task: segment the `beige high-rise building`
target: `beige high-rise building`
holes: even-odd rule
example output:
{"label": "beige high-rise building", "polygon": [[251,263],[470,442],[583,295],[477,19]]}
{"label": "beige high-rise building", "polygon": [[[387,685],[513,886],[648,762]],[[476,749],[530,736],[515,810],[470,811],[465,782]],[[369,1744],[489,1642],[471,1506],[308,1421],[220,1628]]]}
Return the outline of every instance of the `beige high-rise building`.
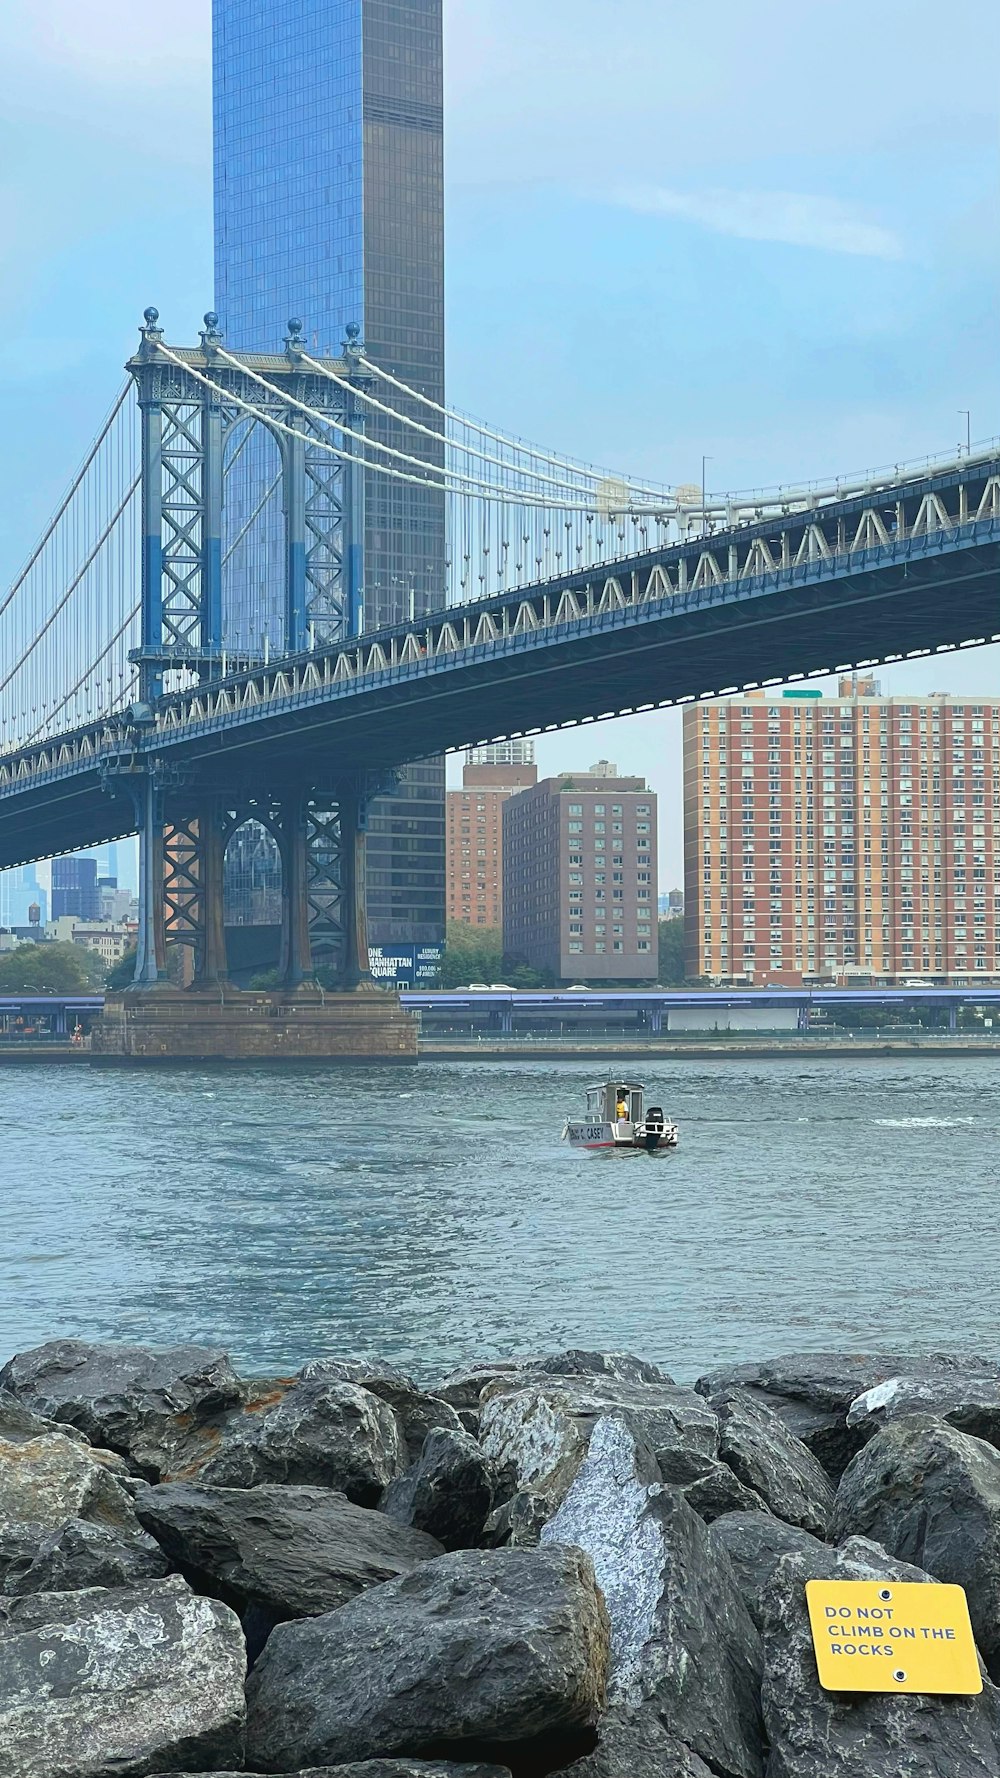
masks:
{"label": "beige high-rise building", "polygon": [[933,695],[881,697],[872,678],[842,680],[836,698],[803,689],[687,706],[683,717],[684,761],[686,969],[690,977],[792,986],[811,981],[965,983],[1000,978],[1000,700]]}

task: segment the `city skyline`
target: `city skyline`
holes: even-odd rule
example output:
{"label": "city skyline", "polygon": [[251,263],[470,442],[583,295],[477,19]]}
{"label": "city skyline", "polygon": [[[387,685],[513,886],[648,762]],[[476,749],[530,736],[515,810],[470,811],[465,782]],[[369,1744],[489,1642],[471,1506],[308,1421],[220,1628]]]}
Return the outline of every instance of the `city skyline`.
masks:
{"label": "city skyline", "polygon": [[[625,0],[610,41],[596,6],[552,0],[544,13],[469,1],[447,7],[448,317],[451,395],[458,404],[597,460],[618,463],[666,481],[698,481],[705,453],[710,488],[828,475],[948,445],[988,431],[1000,406],[1000,376],[988,324],[998,253],[987,210],[996,161],[990,45],[997,21],[983,4],[967,22],[980,52],[970,60],[958,38],[941,42],[932,61],[918,47],[935,18],[928,5],[870,11],[849,5],[835,43],[822,39],[828,79],[812,79],[819,29],[783,0],[769,10],[764,49],[783,99],[765,115],[742,67],[760,61],[759,23],[729,3],[708,46],[692,19],[668,19],[647,0]],[[60,495],[69,463],[82,452],[145,301],[156,301],[175,340],[192,338],[211,291],[209,0],[181,0],[166,47],[122,0],[78,10],[59,0],[43,13],[23,11],[9,21],[10,116],[33,195],[30,206],[5,193],[5,418],[6,482],[16,492],[0,521],[0,577],[15,570]],[[680,876],[680,717],[670,713],[619,721],[600,744],[628,770],[646,773],[660,792],[663,878]],[[987,693],[997,675],[997,651],[880,670],[887,691]],[[538,743],[543,773],[578,764],[580,738],[572,730]],[[895,70],[874,99],[853,64],[858,41],[875,63]],[[631,93],[623,125],[602,101],[609,78]]]}

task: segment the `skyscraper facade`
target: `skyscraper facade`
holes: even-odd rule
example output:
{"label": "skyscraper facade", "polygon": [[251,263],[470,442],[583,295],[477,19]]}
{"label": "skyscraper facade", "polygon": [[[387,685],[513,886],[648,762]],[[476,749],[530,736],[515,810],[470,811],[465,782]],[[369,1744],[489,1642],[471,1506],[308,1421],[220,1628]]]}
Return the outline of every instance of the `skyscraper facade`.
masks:
{"label": "skyscraper facade", "polygon": [[[442,0],[213,0],[215,300],[227,341],[234,349],[280,351],[290,317],[301,318],[308,347],[322,355],[338,356],[347,323],[360,323],[370,357],[435,402],[444,400]],[[434,761],[409,768],[394,792],[375,803],[369,822],[368,863],[369,932],[373,942],[435,943],[444,936],[444,764]],[[439,607],[445,599],[445,514],[443,494],[370,473],[366,478],[365,627]],[[400,449],[438,461],[434,443],[376,414],[369,434]]]}
{"label": "skyscraper facade", "polygon": [[954,986],[1000,977],[1000,700],[939,696],[881,697],[874,680],[842,680],[837,698],[804,690],[687,707],[684,716],[686,969],[690,977],[790,985],[825,979],[891,984],[913,980]]}

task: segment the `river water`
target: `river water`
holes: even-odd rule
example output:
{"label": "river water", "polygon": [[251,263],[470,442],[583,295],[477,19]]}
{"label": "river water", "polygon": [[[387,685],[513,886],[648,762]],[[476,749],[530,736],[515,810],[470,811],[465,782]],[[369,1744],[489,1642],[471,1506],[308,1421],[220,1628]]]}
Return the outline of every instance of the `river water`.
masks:
{"label": "river water", "polygon": [[794,1350],[969,1346],[997,1357],[999,1059],[784,1059],[667,1061],[648,1071],[652,1094],[681,1124],[681,1149],[661,1157],[577,1155],[558,1142],[565,1113],[580,1110],[587,1063],[432,1063],[367,1071],[185,1069],[121,1073],[37,1064],[0,1071],[0,1358],[55,1336],[223,1344],[246,1372],[287,1371],[318,1355],[380,1354],[428,1378],[461,1359],[576,1345],[634,1349],[686,1380],[717,1362]]}

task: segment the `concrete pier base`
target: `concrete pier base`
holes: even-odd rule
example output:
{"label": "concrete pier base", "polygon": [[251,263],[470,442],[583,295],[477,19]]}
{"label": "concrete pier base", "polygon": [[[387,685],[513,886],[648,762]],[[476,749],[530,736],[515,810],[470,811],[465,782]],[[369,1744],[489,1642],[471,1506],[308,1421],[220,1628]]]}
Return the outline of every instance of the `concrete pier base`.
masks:
{"label": "concrete pier base", "polygon": [[418,1019],[402,1009],[398,996],[370,986],[344,993],[321,992],[313,988],[246,993],[225,986],[183,990],[160,985],[109,996],[91,1037],[90,1058],[95,1065],[122,1066],[179,1061],[276,1062],[417,1062]]}

